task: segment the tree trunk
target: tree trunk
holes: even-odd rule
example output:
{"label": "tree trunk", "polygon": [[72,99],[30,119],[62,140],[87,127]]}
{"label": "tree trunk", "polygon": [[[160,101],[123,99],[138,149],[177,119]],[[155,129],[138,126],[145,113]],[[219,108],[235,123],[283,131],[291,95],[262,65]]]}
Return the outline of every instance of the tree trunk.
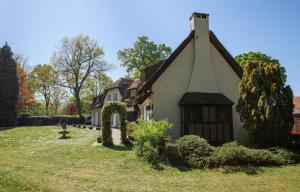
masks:
{"label": "tree trunk", "polygon": [[75,92],[75,96],[76,102],[77,111],[80,117],[83,117],[81,111],[80,97],[79,92]]}
{"label": "tree trunk", "polygon": [[58,107],[59,104],[57,103],[55,103],[55,115],[57,115]]}
{"label": "tree trunk", "polygon": [[49,100],[47,96],[48,95],[44,95],[45,103],[46,114],[48,117],[49,113],[48,109],[49,107]]}

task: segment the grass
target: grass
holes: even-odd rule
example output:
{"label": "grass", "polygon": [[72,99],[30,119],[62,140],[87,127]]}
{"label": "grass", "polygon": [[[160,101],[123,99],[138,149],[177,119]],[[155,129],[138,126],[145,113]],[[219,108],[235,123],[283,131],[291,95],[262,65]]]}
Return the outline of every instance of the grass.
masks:
{"label": "grass", "polygon": [[258,168],[250,167],[217,169],[209,170],[192,170],[164,165],[162,170],[153,169],[148,163],[136,159],[134,152],[123,146],[117,146],[113,148],[109,148],[93,144],[100,133],[99,131],[76,129],[70,129],[70,139],[60,140],[59,129],[55,127],[20,127],[12,129],[8,129],[0,131],[0,191],[9,191],[13,192],[18,191],[61,191],[65,192],[74,191],[171,191],[220,191],[220,192],[231,191],[300,191],[300,165],[287,166],[281,167],[266,167]]}

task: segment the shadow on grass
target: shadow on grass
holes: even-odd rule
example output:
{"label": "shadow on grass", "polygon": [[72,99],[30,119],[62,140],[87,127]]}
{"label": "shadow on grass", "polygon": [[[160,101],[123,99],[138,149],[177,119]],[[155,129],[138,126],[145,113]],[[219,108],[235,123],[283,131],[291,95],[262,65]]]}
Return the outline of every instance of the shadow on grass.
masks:
{"label": "shadow on grass", "polygon": [[165,168],[159,163],[151,163],[151,168],[152,168],[158,171],[163,171]]}
{"label": "shadow on grass", "polygon": [[225,166],[227,167],[223,167],[223,173],[226,174],[231,174],[235,173],[242,172],[248,175],[256,175],[264,172],[264,170],[262,168],[254,166],[234,166],[236,167],[230,166]]}
{"label": "shadow on grass", "polygon": [[70,139],[72,137],[68,136],[63,136],[59,137],[59,139]]}
{"label": "shadow on grass", "polygon": [[128,151],[132,150],[133,146],[133,144],[131,143],[125,143],[127,144],[116,145],[112,145],[106,146],[109,148],[114,150],[123,151]]}
{"label": "shadow on grass", "polygon": [[185,172],[192,171],[192,168],[186,167],[188,166],[180,165],[173,166],[175,165],[172,166],[182,172]]}
{"label": "shadow on grass", "polygon": [[0,127],[0,131],[4,131],[7,130],[17,128],[17,126],[12,126],[14,127]]}

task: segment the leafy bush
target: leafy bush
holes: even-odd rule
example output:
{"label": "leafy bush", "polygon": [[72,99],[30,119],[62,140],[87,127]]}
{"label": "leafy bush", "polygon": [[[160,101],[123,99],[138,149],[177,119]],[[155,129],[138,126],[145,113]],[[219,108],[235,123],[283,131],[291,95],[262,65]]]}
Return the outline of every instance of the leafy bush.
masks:
{"label": "leafy bush", "polygon": [[294,162],[292,153],[286,150],[282,149],[273,150],[261,149],[251,149],[238,144],[237,142],[232,142],[224,144],[223,146],[215,148],[213,155],[210,158],[209,162],[211,167],[215,167],[227,165],[235,166],[242,165],[280,165],[289,164]]}
{"label": "leafy bush", "polygon": [[206,140],[196,135],[186,135],[188,136],[181,137],[178,141],[179,152],[185,163],[191,167],[195,167],[199,168],[208,166],[209,160],[208,162],[208,157],[212,155],[213,151],[213,147],[208,144]]}
{"label": "leafy bush", "polygon": [[65,122],[67,124],[80,124],[85,122],[85,120],[79,116],[62,115],[60,116],[36,116],[20,115],[18,121],[18,125],[21,126],[39,126],[56,125],[61,122]]}
{"label": "leafy bush", "polygon": [[[239,166],[252,165],[257,166],[284,165],[294,163],[296,162],[297,156],[292,152],[288,150],[282,148],[260,149],[253,149],[240,145],[236,142],[232,142],[226,143],[222,146],[218,147],[213,147],[208,144],[206,140],[197,136],[193,135],[189,135],[181,138],[177,141],[178,146],[179,158],[176,155],[176,150],[167,150],[168,154],[168,159],[170,155],[172,162],[179,163],[182,159],[188,167],[197,168],[211,167],[232,166]],[[172,151],[171,155],[168,151]],[[173,159],[177,158],[177,161]]]}
{"label": "leafy bush", "polygon": [[134,140],[133,134],[134,126],[135,128],[135,123],[131,123],[133,122],[129,123],[128,121],[127,126],[127,135],[130,140]]}
{"label": "leafy bush", "polygon": [[133,135],[135,139],[134,146],[135,146],[136,154],[138,157],[142,157],[146,159],[148,161],[152,163],[156,163],[161,160],[164,156],[165,148],[165,139],[168,129],[172,126],[167,120],[163,120],[159,121],[151,120],[137,119],[137,123],[134,127],[133,131]]}

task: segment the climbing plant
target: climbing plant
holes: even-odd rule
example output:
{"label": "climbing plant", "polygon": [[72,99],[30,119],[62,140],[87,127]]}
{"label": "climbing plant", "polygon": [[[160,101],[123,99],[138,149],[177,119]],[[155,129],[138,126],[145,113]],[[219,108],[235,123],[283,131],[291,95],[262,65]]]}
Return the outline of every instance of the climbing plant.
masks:
{"label": "climbing plant", "polygon": [[103,145],[108,146],[113,144],[112,139],[112,131],[111,127],[112,121],[112,117],[114,113],[118,113],[120,117],[121,125],[120,131],[121,133],[121,139],[122,143],[126,143],[127,142],[127,138],[126,131],[127,133],[126,120],[126,108],[125,104],[122,103],[117,101],[111,101],[113,102],[108,102],[103,106],[102,115],[102,135]]}

